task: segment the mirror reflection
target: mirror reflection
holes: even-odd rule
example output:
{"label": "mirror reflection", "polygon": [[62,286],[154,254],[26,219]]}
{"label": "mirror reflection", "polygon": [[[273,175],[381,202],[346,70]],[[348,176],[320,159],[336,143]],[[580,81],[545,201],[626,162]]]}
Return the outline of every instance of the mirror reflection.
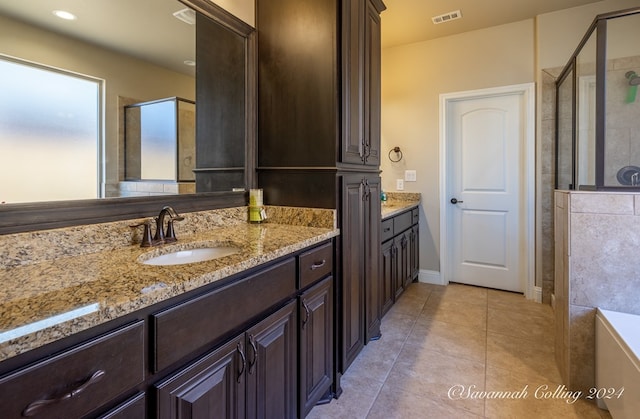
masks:
{"label": "mirror reflection", "polygon": [[[127,155],[132,146],[126,142],[125,106],[180,98],[180,103],[193,104],[196,100],[196,13],[177,0],[94,0],[90,4],[76,0],[59,0],[53,5],[50,0],[34,0],[27,2],[0,0],[0,78],[6,82],[0,85],[0,109],[0,147],[5,161],[13,161],[16,165],[0,172],[0,201],[5,203],[182,193],[194,193],[194,144],[179,133],[175,136],[172,157],[162,157],[171,160],[171,164],[162,162],[160,157],[146,153],[159,151],[154,145],[140,145],[137,155]],[[70,91],[42,76],[39,84],[29,83],[32,91],[27,94],[27,87],[17,87],[16,78],[5,73],[7,65],[50,73],[49,77],[65,77],[77,83],[93,83],[93,97],[85,98],[84,104],[70,107]],[[86,144],[69,152],[53,128],[58,128],[68,143],[76,143],[72,126],[64,125],[68,121],[81,124],[84,130],[94,131],[86,135]],[[9,130],[32,130],[45,147],[18,139]],[[161,121],[175,120],[176,129],[195,130],[195,123],[181,123],[181,112]],[[33,116],[19,113],[20,108],[26,108],[41,116],[50,115],[48,125],[34,121]],[[230,185],[198,191],[227,190],[245,187],[243,178]],[[73,20],[61,19],[53,14],[53,8],[69,11],[76,16]],[[155,162],[175,174],[142,171]],[[245,62],[238,62],[237,74],[243,75]],[[78,186],[71,183],[70,177],[90,185]],[[11,183],[21,194],[8,194]],[[198,137],[209,138],[212,132],[201,132]],[[45,102],[40,94],[45,92],[50,96]],[[244,152],[242,148],[241,159],[240,166],[244,166]],[[226,162],[215,162],[221,168]],[[235,160],[231,166],[239,167]]]}

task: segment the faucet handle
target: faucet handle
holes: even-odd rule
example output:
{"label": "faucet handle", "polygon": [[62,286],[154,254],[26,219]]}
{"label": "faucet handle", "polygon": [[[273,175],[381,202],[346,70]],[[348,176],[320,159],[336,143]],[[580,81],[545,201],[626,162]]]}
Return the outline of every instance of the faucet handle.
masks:
{"label": "faucet handle", "polygon": [[174,222],[176,221],[180,221],[184,220],[184,217],[175,217],[177,218],[172,218],[168,220],[167,225],[167,227],[164,240],[166,241],[164,242],[173,242],[177,241],[177,238],[175,234],[174,226]]}
{"label": "faucet handle", "polygon": [[154,244],[160,244],[165,242],[164,228],[162,224],[163,222],[163,217],[155,217],[154,220],[156,223],[156,230],[153,239]]}
{"label": "faucet handle", "polygon": [[142,222],[138,224],[130,225],[131,228],[136,228],[144,225],[144,229],[141,242],[141,247],[149,247],[153,245],[151,230],[152,221],[151,219],[147,219]]}

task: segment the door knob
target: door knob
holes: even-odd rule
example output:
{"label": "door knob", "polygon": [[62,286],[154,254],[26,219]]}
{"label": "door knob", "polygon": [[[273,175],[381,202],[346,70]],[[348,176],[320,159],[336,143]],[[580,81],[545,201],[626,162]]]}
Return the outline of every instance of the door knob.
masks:
{"label": "door knob", "polygon": [[461,199],[460,201],[455,198],[452,198],[450,201],[452,204],[463,203],[463,202]]}

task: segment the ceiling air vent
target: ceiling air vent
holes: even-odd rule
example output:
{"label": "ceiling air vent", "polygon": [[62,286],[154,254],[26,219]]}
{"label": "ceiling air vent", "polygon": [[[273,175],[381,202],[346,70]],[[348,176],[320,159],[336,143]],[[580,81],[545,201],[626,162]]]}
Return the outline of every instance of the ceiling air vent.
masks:
{"label": "ceiling air vent", "polygon": [[455,11],[449,12],[441,15],[432,17],[432,20],[434,24],[438,24],[443,23],[461,18],[462,16],[460,9]]}
{"label": "ceiling air vent", "polygon": [[173,16],[182,21],[188,24],[193,25],[195,24],[196,15],[194,10],[188,8],[184,8],[186,9],[183,9],[173,13]]}

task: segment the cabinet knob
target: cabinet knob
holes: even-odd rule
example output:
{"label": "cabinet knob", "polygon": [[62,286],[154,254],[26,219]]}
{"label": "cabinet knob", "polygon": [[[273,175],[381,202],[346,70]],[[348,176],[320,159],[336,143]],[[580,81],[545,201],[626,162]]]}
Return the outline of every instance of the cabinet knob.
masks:
{"label": "cabinet knob", "polygon": [[463,203],[463,201],[461,200],[457,200],[456,198],[452,198],[450,201],[452,204]]}

